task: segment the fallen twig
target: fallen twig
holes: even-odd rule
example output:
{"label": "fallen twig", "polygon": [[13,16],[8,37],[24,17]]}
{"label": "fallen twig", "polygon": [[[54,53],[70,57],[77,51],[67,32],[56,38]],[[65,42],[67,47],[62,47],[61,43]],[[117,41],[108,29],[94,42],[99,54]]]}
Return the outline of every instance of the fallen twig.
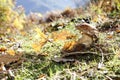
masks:
{"label": "fallen twig", "polygon": [[69,52],[61,52],[63,53],[62,56],[63,57],[65,57],[73,55],[83,54],[87,54],[87,53],[91,54],[95,54],[96,55],[98,53],[94,52],[73,52],[67,53]]}
{"label": "fallen twig", "polygon": [[103,54],[102,50],[101,53],[102,51],[102,55],[101,55],[96,52],[63,52],[62,50],[62,57],[65,57],[73,55],[84,54],[88,54],[89,53],[90,54],[97,55],[102,57],[101,62],[105,61],[104,60],[104,56],[113,55],[115,54],[111,53],[107,53]]}
{"label": "fallen twig", "polygon": [[110,80],[114,80],[112,78],[106,75],[105,77],[109,79]]}

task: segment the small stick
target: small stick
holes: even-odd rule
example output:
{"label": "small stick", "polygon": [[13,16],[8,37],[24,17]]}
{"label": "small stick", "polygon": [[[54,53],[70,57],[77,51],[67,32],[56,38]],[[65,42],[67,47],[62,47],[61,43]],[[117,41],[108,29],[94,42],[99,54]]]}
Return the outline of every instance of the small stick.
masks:
{"label": "small stick", "polygon": [[90,53],[88,54],[93,54],[97,55],[102,56],[101,62],[105,61],[104,60],[104,56],[111,55],[115,55],[112,53],[107,53],[103,54],[103,51],[101,49],[102,55],[98,54],[96,53],[98,52],[66,52],[62,51],[63,55],[62,53],[62,57],[66,57],[67,56],[80,54],[85,54]]}
{"label": "small stick", "polygon": [[12,80],[14,80],[15,77],[12,71],[10,70],[12,69],[8,69],[8,73],[10,76]]}
{"label": "small stick", "polygon": [[63,57],[64,57],[72,55],[83,54],[88,54],[86,53],[94,54],[98,54],[95,52],[73,52],[67,53],[69,52],[63,52],[62,58]]}
{"label": "small stick", "polygon": [[109,80],[113,80],[113,79],[106,75],[105,77],[109,79]]}
{"label": "small stick", "polygon": [[99,62],[98,66],[99,70],[102,66],[103,68],[104,58],[104,54],[101,48],[100,48],[96,46],[96,48],[100,51],[101,55],[101,57],[102,57],[100,62]]}
{"label": "small stick", "polygon": [[101,62],[103,65],[104,59],[104,54],[101,48],[100,48],[96,46],[96,48],[100,51],[102,59],[101,57]]}

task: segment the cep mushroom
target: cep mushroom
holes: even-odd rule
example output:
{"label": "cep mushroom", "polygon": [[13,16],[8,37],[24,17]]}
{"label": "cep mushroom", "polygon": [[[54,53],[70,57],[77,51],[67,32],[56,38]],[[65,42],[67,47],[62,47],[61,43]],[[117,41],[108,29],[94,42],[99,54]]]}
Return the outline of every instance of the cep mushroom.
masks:
{"label": "cep mushroom", "polygon": [[[77,41],[77,45],[84,45],[85,48],[88,48],[89,47],[94,43],[98,41],[98,39],[96,35],[97,31],[97,29],[89,24],[85,23],[81,23],[83,24],[78,24],[75,26],[77,30],[78,29],[81,33],[82,34],[82,38],[81,38]],[[77,46],[76,47],[77,49]]]}

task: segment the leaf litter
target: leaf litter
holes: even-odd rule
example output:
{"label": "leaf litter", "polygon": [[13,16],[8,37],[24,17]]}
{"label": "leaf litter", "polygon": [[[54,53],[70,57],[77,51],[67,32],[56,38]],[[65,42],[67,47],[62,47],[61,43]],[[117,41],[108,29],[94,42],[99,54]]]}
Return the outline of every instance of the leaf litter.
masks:
{"label": "leaf litter", "polygon": [[[28,16],[24,14],[24,11],[21,11],[20,15],[19,13],[13,10],[9,15],[11,15],[15,14],[14,19],[15,20],[9,19],[7,23],[7,27],[2,28],[0,30],[1,30],[0,35],[0,58],[1,68],[3,69],[4,65],[7,70],[11,70],[8,68],[12,68],[12,70],[14,70],[16,66],[20,68],[17,68],[18,71],[20,70],[23,71],[23,68],[19,67],[24,64],[24,71],[25,69],[31,70],[32,66],[33,74],[36,76],[32,77],[30,73],[24,75],[23,79],[27,78],[36,79],[38,75],[38,80],[42,78],[47,79],[53,78],[56,80],[59,76],[59,79],[77,79],[75,78],[82,79],[119,79],[119,69],[117,69],[119,66],[119,52],[120,42],[119,44],[120,38],[119,40],[120,34],[120,23],[119,16],[117,15],[119,11],[119,6],[115,7],[112,5],[108,6],[108,4],[114,3],[119,4],[119,0],[111,1],[106,2],[108,1],[101,0],[99,6],[95,6],[100,2],[93,3],[89,5],[87,10],[81,9],[72,9],[68,8],[63,11],[56,11],[50,12],[44,15],[44,16],[38,13],[32,13]],[[59,72],[60,65],[65,66],[64,69],[69,68],[68,72],[68,74],[66,69],[62,71],[69,75],[67,76],[68,75],[63,76],[61,72],[57,74],[57,70]],[[18,79],[23,76],[22,75],[18,76],[17,73],[19,74],[20,73],[16,71],[15,70],[14,78]],[[6,74],[10,75],[8,76],[13,76],[11,72],[10,72]],[[89,64],[93,64],[92,61],[96,61],[96,64],[92,65]],[[116,15],[112,16],[114,12],[111,11],[116,11]],[[0,26],[5,26],[4,21]],[[22,39],[22,43],[16,42]],[[85,68],[83,69],[77,69],[77,67],[80,66],[79,68]],[[114,62],[114,65],[109,65],[109,64]],[[1,72],[3,75],[5,70],[1,70],[4,72]],[[55,71],[57,76],[53,76],[55,73]],[[30,63],[29,60],[33,62],[35,63]],[[28,60],[24,61],[24,58]],[[56,68],[51,68],[51,66]],[[44,69],[48,71],[45,72]],[[74,75],[74,78],[71,76]],[[29,51],[27,54],[27,50]],[[75,67],[76,69],[72,69]],[[46,63],[49,62],[49,64]],[[105,11],[106,13],[103,12]],[[31,67],[29,66],[32,65]],[[106,68],[109,67],[111,68]],[[35,69],[37,68],[38,70]]]}

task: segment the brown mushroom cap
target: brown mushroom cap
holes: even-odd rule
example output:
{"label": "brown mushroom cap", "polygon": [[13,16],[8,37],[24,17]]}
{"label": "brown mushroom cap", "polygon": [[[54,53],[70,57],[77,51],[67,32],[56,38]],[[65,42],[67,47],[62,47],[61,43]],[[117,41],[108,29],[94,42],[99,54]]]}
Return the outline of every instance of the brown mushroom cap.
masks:
{"label": "brown mushroom cap", "polygon": [[80,32],[85,33],[91,35],[95,35],[97,31],[97,29],[93,26],[89,24],[85,23],[81,23],[83,24],[78,24],[75,26],[77,30],[78,29]]}

